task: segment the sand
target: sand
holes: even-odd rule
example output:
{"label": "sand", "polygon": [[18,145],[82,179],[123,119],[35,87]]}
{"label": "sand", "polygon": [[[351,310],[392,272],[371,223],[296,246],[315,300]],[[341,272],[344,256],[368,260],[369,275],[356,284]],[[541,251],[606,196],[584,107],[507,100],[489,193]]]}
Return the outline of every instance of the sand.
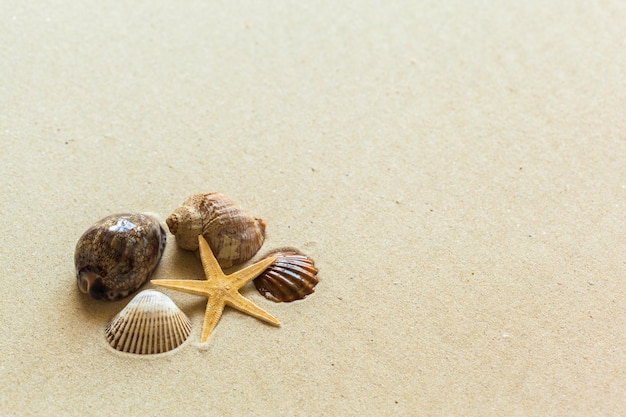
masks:
{"label": "sand", "polygon": [[[9,0],[0,4],[0,171],[3,236],[0,254],[2,285],[0,356],[0,414],[25,416],[182,415],[231,416],[528,415],[581,416],[626,414],[626,117],[626,9],[622,1],[486,1],[236,2],[190,1],[78,2]],[[281,305],[265,299],[250,285],[241,293],[280,320],[279,329],[228,308],[205,346],[199,343],[205,301],[199,297],[163,289],[192,320],[191,338],[178,350],[158,357],[134,357],[111,350],[104,337],[104,326],[131,298],[111,303],[88,299],[76,286],[73,257],[76,240],[96,220],[116,212],[153,212],[163,220],[193,192],[222,191],[267,223],[268,237],[259,255],[279,246],[295,246],[313,258],[320,271],[316,293],[302,301]],[[172,234],[154,278],[202,279],[201,264],[193,254],[178,249]]]}

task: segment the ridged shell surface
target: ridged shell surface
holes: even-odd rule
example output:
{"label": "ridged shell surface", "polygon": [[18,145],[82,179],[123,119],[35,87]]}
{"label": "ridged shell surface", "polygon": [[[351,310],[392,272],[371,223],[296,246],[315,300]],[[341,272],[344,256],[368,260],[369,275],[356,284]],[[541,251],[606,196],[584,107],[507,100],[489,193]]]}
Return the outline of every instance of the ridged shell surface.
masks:
{"label": "ridged shell surface", "polygon": [[263,244],[265,237],[265,222],[261,219],[250,216],[230,198],[217,192],[195,194],[190,197],[165,220],[171,233],[175,235],[178,246],[187,250],[198,250],[198,235],[202,234],[207,241],[217,260],[222,268],[227,268],[244,263],[253,257]]}
{"label": "ridged shell surface", "polygon": [[135,296],[127,306],[114,317],[105,330],[105,335],[109,343],[114,349],[124,352],[136,354],[154,354],[163,353],[174,349],[182,344],[189,336],[191,329],[191,324],[189,319],[175,304],[169,297],[159,291],[151,290],[144,290]]}
{"label": "ridged shell surface", "polygon": [[79,289],[93,298],[112,301],[120,299],[136,291],[142,284],[146,282],[157,266],[163,253],[166,243],[166,234],[157,220],[150,216],[137,213],[123,213],[106,217],[97,222],[84,233],[77,242],[74,258],[75,262],[77,282]]}
{"label": "ridged shell surface", "polygon": [[254,279],[254,283],[258,291],[266,298],[276,302],[290,302],[302,299],[314,292],[314,288],[319,281],[316,277],[318,270],[314,265],[314,261],[295,249],[288,248],[274,251],[265,257],[276,256],[276,259],[264,272]]}

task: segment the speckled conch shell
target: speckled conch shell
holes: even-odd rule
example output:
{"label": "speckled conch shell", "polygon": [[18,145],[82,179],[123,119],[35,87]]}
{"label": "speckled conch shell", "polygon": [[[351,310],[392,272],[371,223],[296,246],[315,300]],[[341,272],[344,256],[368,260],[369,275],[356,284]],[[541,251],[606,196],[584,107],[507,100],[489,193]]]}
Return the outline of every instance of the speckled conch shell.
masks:
{"label": "speckled conch shell", "polygon": [[120,299],[136,291],[142,284],[146,282],[160,261],[166,244],[166,234],[157,220],[147,215],[135,213],[113,214],[97,222],[82,235],[77,243],[74,257],[78,287],[84,293],[88,293],[93,299],[112,300]]}
{"label": "speckled conch shell", "polygon": [[217,192],[195,194],[190,197],[165,220],[171,233],[175,235],[178,246],[187,250],[198,250],[198,237],[201,233],[207,241],[217,260],[222,268],[227,268],[244,263],[253,257],[263,244],[265,237],[265,222],[261,219],[249,216],[230,198]]}
{"label": "speckled conch shell", "polygon": [[105,329],[105,335],[108,342],[114,349],[124,352],[136,354],[154,354],[163,353],[174,349],[182,344],[189,336],[191,329],[191,323],[189,319],[175,304],[169,297],[159,291],[151,290],[144,290],[135,296],[125,308],[116,315]]}
{"label": "speckled conch shell", "polygon": [[297,250],[289,248],[275,250],[265,257],[274,256],[278,258],[260,275],[254,279],[254,283],[258,291],[266,298],[276,302],[290,302],[302,299],[314,292],[314,288],[319,281],[316,276],[318,271],[311,259]]}

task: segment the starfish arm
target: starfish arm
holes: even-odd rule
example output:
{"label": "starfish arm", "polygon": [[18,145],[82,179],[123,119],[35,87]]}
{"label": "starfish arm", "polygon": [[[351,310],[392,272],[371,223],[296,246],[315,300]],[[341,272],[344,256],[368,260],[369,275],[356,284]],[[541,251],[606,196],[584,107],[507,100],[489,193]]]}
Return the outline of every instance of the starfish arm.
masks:
{"label": "starfish arm", "polygon": [[226,304],[242,312],[252,316],[258,319],[266,322],[271,324],[275,326],[280,326],[280,322],[274,317],[253,303],[249,300],[245,298],[238,293],[232,294],[225,300]]}
{"label": "starfish arm", "polygon": [[209,297],[206,308],[203,325],[201,336],[201,343],[205,343],[221,317],[224,309],[225,304],[223,296],[216,294],[213,296]]}
{"label": "starfish arm", "polygon": [[200,255],[201,261],[208,281],[216,277],[225,276],[210,247],[205,239],[202,235],[198,236]]}
{"label": "starfish arm", "polygon": [[151,280],[151,283],[155,285],[180,291],[196,295],[206,296],[207,292],[207,280],[178,280],[162,279],[160,280]]}
{"label": "starfish arm", "polygon": [[245,268],[232,274],[228,276],[231,280],[233,287],[239,289],[254,279],[262,273],[266,269],[276,260],[276,256],[271,256]]}

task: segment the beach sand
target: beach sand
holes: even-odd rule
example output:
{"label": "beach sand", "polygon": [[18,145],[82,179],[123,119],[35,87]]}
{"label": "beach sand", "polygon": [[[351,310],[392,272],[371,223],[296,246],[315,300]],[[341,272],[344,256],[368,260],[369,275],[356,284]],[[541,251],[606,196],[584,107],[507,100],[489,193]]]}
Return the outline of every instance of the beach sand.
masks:
{"label": "beach sand", "polygon": [[[282,2],[144,1],[116,2],[7,1],[1,4],[0,171],[4,226],[0,257],[2,284],[0,355],[0,415],[166,416],[181,415],[230,416],[531,415],[578,416],[626,414],[626,117],[626,8],[623,2],[515,1]],[[106,323],[130,301],[93,301],[77,289],[73,259],[77,238],[98,219],[117,212],[156,212],[161,222],[192,193],[220,190],[267,223],[267,239],[258,256],[280,246],[295,246],[315,260],[320,281],[311,297],[292,303],[273,303],[248,286],[241,293],[282,322],[276,328],[228,307],[205,346],[199,343],[206,299],[161,288],[192,320],[191,338],[177,350],[150,358],[115,352],[103,338]],[[200,260],[178,247],[170,233],[155,279],[202,279]]]}

